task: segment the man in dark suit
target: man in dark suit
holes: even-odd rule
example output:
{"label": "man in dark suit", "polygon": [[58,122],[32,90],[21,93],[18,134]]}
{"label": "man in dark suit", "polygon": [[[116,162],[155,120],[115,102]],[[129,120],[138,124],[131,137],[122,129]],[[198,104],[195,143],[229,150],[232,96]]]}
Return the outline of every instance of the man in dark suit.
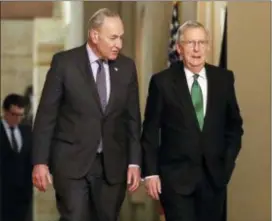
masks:
{"label": "man in dark suit", "polygon": [[89,19],[88,42],[82,46],[74,49],[56,54],[53,58],[50,70],[47,75],[34,125],[33,162],[34,160],[33,179],[34,184],[40,191],[45,191],[50,178],[48,167],[53,175],[53,183],[56,193],[57,205],[61,216],[60,221],[85,221],[89,220],[110,221],[116,221],[120,208],[125,196],[127,185],[130,191],[134,191],[138,187],[140,180],[140,167],[141,162],[140,131],[141,126],[139,106],[137,75],[134,61],[118,52],[122,49],[123,25],[119,15],[107,9],[100,9]]}
{"label": "man in dark suit", "polygon": [[175,63],[165,70],[152,77],[150,84],[143,126],[142,141],[144,161],[143,166],[147,191],[152,198],[160,200],[165,211],[166,221],[217,221],[221,220],[226,188],[235,165],[235,161],[241,146],[241,137],[243,133],[241,117],[235,94],[233,72],[216,67],[205,62],[209,47],[208,33],[202,24],[193,21],[189,21],[179,28],[177,42],[177,49],[182,60]]}
{"label": "man in dark suit", "polygon": [[20,125],[22,119],[24,115],[24,99],[22,96],[15,94],[10,94],[3,100],[3,117],[0,124],[0,152],[1,192],[1,221],[32,221],[32,187],[32,172],[31,151],[32,141],[31,126]]}

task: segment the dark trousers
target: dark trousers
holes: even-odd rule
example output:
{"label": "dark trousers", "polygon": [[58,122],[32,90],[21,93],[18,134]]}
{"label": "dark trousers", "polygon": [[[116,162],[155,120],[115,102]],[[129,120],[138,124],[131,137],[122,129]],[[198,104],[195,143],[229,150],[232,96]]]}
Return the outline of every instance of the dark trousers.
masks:
{"label": "dark trousers", "polygon": [[54,186],[56,193],[57,206],[60,214],[60,221],[117,221],[120,209],[125,196],[126,188],[126,183],[111,185],[106,182],[104,177],[103,162],[103,154],[98,154],[90,170],[86,176],[80,179],[70,179],[63,177],[54,177]]}
{"label": "dark trousers", "polygon": [[14,189],[7,191],[6,190],[3,194],[4,196],[1,203],[2,205],[1,213],[2,218],[1,221],[31,221],[33,220],[32,199],[32,195],[26,196],[23,194],[25,190],[23,189],[18,188],[18,189],[14,188]]}
{"label": "dark trousers", "polygon": [[161,203],[164,208],[165,212],[166,221],[221,221],[224,214],[224,210],[226,193],[226,189],[216,189],[210,181],[209,176],[207,170],[203,166],[202,178],[196,187],[193,193],[189,195],[184,195],[176,193],[172,189],[165,186],[162,187],[162,193],[160,197]]}

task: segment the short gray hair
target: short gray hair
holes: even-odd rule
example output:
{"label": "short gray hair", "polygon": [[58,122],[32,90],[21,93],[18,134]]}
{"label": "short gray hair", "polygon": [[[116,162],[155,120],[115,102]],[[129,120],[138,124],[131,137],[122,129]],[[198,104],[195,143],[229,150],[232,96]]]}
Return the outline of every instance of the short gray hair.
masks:
{"label": "short gray hair", "polygon": [[96,29],[102,26],[103,23],[105,18],[108,17],[120,17],[119,14],[107,8],[102,8],[95,12],[91,17],[88,22],[88,31],[92,29]]}
{"label": "short gray hair", "polygon": [[187,29],[194,28],[201,28],[205,31],[207,38],[209,38],[209,34],[208,30],[204,27],[204,25],[199,22],[190,20],[188,21],[187,21],[179,27],[178,32],[177,30],[177,34],[176,43],[180,43],[180,42],[182,39]]}

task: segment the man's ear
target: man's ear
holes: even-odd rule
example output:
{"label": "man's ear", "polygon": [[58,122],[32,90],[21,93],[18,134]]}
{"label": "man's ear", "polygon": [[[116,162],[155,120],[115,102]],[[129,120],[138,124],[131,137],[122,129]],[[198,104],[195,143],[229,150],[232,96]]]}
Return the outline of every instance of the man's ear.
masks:
{"label": "man's ear", "polygon": [[96,44],[97,43],[98,43],[99,36],[98,35],[98,31],[97,31],[93,29],[92,29],[90,30],[89,31],[89,37],[91,38],[92,42]]}
{"label": "man's ear", "polygon": [[210,52],[211,50],[211,45],[209,41],[207,47],[207,52]]}
{"label": "man's ear", "polygon": [[180,56],[181,54],[182,56],[182,50],[183,50],[181,45],[178,43],[176,43],[176,50]]}

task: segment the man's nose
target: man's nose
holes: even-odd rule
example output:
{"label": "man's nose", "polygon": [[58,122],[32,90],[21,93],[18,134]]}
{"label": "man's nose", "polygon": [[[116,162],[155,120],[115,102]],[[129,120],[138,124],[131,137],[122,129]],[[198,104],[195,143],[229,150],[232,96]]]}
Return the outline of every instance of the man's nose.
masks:
{"label": "man's nose", "polygon": [[194,49],[195,51],[199,51],[200,45],[199,47],[199,42],[195,42],[194,45]]}
{"label": "man's nose", "polygon": [[122,47],[122,39],[118,38],[115,43],[115,47],[117,47],[119,49],[123,48]]}

